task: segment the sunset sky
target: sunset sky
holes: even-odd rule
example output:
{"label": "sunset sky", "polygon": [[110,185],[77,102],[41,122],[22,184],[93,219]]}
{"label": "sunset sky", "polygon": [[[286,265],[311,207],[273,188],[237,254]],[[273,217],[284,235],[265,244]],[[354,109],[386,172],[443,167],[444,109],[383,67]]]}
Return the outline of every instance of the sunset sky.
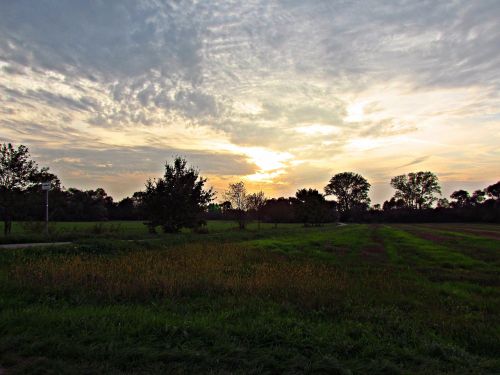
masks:
{"label": "sunset sky", "polygon": [[165,162],[178,154],[187,158],[220,194],[230,182],[243,180],[251,191],[262,189],[268,196],[291,195],[300,187],[314,187],[322,190],[333,174],[350,170],[364,175],[372,185],[371,198],[377,204],[393,195],[388,182],[393,175],[429,169],[439,176],[446,197],[457,188],[478,189],[500,180],[500,0],[416,1],[307,1],[301,0],[279,1],[64,1],[0,1],[0,141],[29,145],[32,156],[59,176],[66,187],[92,188],[101,187],[118,199],[143,188],[146,178],[161,176]]}

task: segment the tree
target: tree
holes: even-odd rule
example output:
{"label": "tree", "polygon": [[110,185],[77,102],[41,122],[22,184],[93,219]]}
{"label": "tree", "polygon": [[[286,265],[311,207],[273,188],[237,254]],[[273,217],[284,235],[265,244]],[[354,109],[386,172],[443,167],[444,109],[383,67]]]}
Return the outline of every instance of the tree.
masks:
{"label": "tree", "polygon": [[294,214],[293,211],[292,202],[288,198],[281,197],[277,199],[271,199],[267,200],[263,209],[263,213],[265,217],[269,219],[274,225],[276,229],[278,224],[279,223],[292,222]]}
{"label": "tree", "polygon": [[231,202],[227,201],[225,201],[220,204],[222,214],[228,214],[226,213],[232,209],[232,207]]}
{"label": "tree", "polygon": [[240,229],[244,229],[246,222],[246,212],[248,204],[247,194],[245,184],[241,181],[233,184],[229,184],[228,190],[225,191],[223,195],[224,199],[230,203],[232,208],[234,212]]}
{"label": "tree", "polygon": [[450,208],[450,204],[448,200],[449,199],[443,198],[439,198],[437,202],[437,208],[441,209],[445,209]]}
{"label": "tree", "polygon": [[328,221],[329,217],[329,208],[324,196],[315,189],[301,189],[296,192],[295,210],[297,219],[305,225],[320,225],[320,224]]}
{"label": "tree", "polygon": [[430,172],[418,172],[416,173],[410,173],[407,175],[400,175],[391,179],[391,186],[396,189],[395,198],[404,200],[406,208],[417,209],[422,209],[431,207],[438,198],[434,195],[442,193],[439,185],[437,176]]}
{"label": "tree", "polygon": [[383,204],[382,208],[385,212],[386,211],[405,208],[405,203],[403,199],[397,199],[394,197],[392,197],[389,201],[385,201]]}
{"label": "tree", "polygon": [[450,195],[450,198],[454,201],[450,203],[453,208],[462,208],[467,207],[470,203],[470,197],[471,199],[469,192],[468,192],[464,190],[457,190]]}
{"label": "tree", "polygon": [[500,181],[498,181],[498,182],[489,186],[485,189],[487,194],[491,199],[500,200]]}
{"label": "tree", "polygon": [[113,205],[113,208],[110,213],[110,218],[114,219],[114,220],[118,219],[123,220],[135,220],[138,216],[136,205],[134,199],[130,197],[125,197],[117,203]]}
{"label": "tree", "polygon": [[483,190],[482,190],[479,189],[474,191],[470,199],[470,204],[473,206],[479,206],[484,202],[486,194],[487,193]]}
{"label": "tree", "polygon": [[45,167],[40,169],[35,161],[32,160],[28,148],[22,144],[16,149],[11,143],[5,144],[5,143],[0,146],[0,206],[3,214],[4,226],[4,234],[7,235],[11,233],[11,225],[15,212],[17,206],[23,203],[23,196],[27,191],[35,189],[42,181],[53,181],[53,188],[59,188],[60,183],[56,175],[49,173],[49,168]]}
{"label": "tree", "polygon": [[369,207],[370,201],[368,193],[371,186],[365,178],[358,174],[351,172],[343,172],[332,177],[329,182],[324,188],[326,195],[334,195],[337,199],[338,206],[341,213],[345,215],[355,207]]}
{"label": "tree", "polygon": [[248,195],[247,200],[247,209],[255,212],[257,218],[258,224],[258,228],[260,231],[260,223],[261,223],[263,207],[264,207],[267,199],[266,200],[265,194],[261,191],[259,192]]}
{"label": "tree", "polygon": [[182,227],[193,228],[204,223],[199,217],[205,210],[207,206],[212,200],[215,194],[212,189],[204,190],[206,179],[199,177],[199,172],[195,169],[187,166],[187,160],[177,156],[172,164],[166,163],[164,177],[153,180],[148,180],[146,184],[146,190],[142,196],[142,200],[144,211],[150,221],[146,224],[153,233],[156,226],[162,226],[164,232],[178,232]]}

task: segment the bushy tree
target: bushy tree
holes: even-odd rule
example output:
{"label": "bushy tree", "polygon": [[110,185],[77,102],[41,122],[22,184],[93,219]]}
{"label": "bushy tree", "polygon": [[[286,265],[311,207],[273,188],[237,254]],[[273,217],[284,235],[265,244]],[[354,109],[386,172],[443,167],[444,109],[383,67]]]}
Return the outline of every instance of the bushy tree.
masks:
{"label": "bushy tree", "polygon": [[500,200],[500,181],[498,181],[498,182],[487,187],[485,190],[487,194],[491,199]]}
{"label": "bushy tree", "polygon": [[356,208],[357,209],[367,209],[370,204],[368,193],[371,186],[363,176],[352,172],[343,172],[332,177],[324,189],[326,195],[332,195],[336,197],[339,210],[344,217],[348,216],[349,212]]}
{"label": "bushy tree", "polygon": [[214,197],[214,193],[212,189],[206,190],[203,188],[207,180],[199,176],[199,172],[195,169],[187,166],[187,161],[181,157],[177,157],[172,164],[166,163],[164,177],[157,179],[147,181],[146,188],[142,197],[142,202],[145,214],[150,221],[146,223],[152,232],[156,226],[161,226],[165,232],[178,232],[182,227],[193,228],[202,224],[201,215],[205,210]]}
{"label": "bushy tree", "polygon": [[405,204],[404,200],[400,198],[398,199],[397,199],[394,197],[393,197],[389,200],[384,202],[382,208],[385,212],[386,211],[405,208]]}
{"label": "bushy tree", "polygon": [[451,206],[454,208],[460,208],[467,207],[470,203],[470,196],[469,192],[466,191],[461,189],[461,190],[454,191],[450,196],[450,197],[453,201],[451,202]]}
{"label": "bushy tree", "polygon": [[35,161],[31,159],[28,147],[21,145],[16,148],[10,143],[6,144],[5,143],[0,146],[0,208],[2,212],[4,223],[4,235],[10,234],[11,228],[11,223],[19,206],[24,203],[26,193],[40,189],[40,182],[52,181],[53,188],[59,188],[60,184],[59,179],[53,174],[49,172],[49,168],[45,167],[40,169]]}
{"label": "bushy tree", "polygon": [[296,192],[295,199],[295,212],[297,219],[305,225],[319,225],[328,221],[329,221],[329,206],[324,196],[315,189],[301,189]]}
{"label": "bushy tree", "polygon": [[285,223],[292,222],[294,218],[294,214],[292,202],[291,200],[283,197],[279,197],[281,198],[267,200],[263,209],[263,214],[270,222],[274,223],[275,229],[279,223]]}
{"label": "bushy tree", "polygon": [[413,209],[419,209],[430,208],[437,199],[436,195],[441,193],[441,189],[436,175],[429,171],[425,172],[409,173],[407,175],[400,175],[391,179],[391,185],[396,191],[394,197],[397,199],[402,199],[405,203],[405,207]]}
{"label": "bushy tree", "polygon": [[450,202],[445,198],[439,198],[437,202],[437,208],[442,209],[446,209],[450,208]]}

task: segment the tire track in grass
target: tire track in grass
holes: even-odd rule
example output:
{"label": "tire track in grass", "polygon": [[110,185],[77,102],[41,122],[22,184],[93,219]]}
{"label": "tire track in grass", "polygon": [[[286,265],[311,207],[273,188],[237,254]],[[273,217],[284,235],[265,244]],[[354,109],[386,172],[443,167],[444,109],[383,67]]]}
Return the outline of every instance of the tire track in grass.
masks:
{"label": "tire track in grass", "polygon": [[369,237],[369,242],[363,246],[360,250],[361,251],[360,255],[363,259],[371,262],[380,263],[386,263],[390,258],[385,246],[384,242],[383,237],[380,232],[381,224],[374,224],[370,226]]}
{"label": "tire track in grass", "polygon": [[381,239],[385,250],[391,263],[398,264],[404,263],[404,260],[398,252],[397,247],[397,243],[391,240],[391,229],[388,225],[384,225],[377,228],[378,232],[378,235]]}
{"label": "tire track in grass", "polygon": [[289,233],[287,237],[272,237],[261,239],[253,239],[244,243],[251,247],[281,252],[291,254],[299,254],[327,259],[335,259],[345,261],[359,260],[359,255],[363,247],[369,242],[369,225],[358,225],[355,224],[346,226],[336,227],[332,229],[326,228],[310,228]]}
{"label": "tire track in grass", "polygon": [[397,254],[402,258],[399,264],[410,266],[429,280],[433,282],[464,282],[484,286],[500,286],[500,281],[498,277],[498,266],[490,263],[472,258],[460,252],[458,252],[442,244],[438,244],[429,240],[426,240],[406,231],[400,226],[387,226],[386,235],[389,243],[396,247]]}
{"label": "tire track in grass", "polygon": [[419,224],[418,226],[430,229],[434,231],[449,232],[464,236],[472,235],[481,238],[486,238],[496,240],[500,240],[500,225],[497,229],[494,225],[491,229],[485,229],[481,227],[475,227],[474,223],[467,226],[462,224],[433,225],[429,224]]}
{"label": "tire track in grass", "polygon": [[456,250],[468,256],[481,261],[490,262],[500,265],[500,242],[493,239],[482,237],[461,232],[446,230],[440,226],[434,227],[427,225],[399,225],[398,227],[419,237]]}
{"label": "tire track in grass", "polygon": [[460,252],[455,251],[442,244],[436,243],[430,240],[418,237],[418,236],[402,228],[387,226],[388,230],[385,234],[391,237],[391,240],[395,241],[398,245],[399,252],[406,253],[406,255],[412,255],[425,263],[429,263],[433,264],[438,263],[446,266],[451,265],[467,267],[476,265],[477,266],[486,266],[485,262],[470,257]]}

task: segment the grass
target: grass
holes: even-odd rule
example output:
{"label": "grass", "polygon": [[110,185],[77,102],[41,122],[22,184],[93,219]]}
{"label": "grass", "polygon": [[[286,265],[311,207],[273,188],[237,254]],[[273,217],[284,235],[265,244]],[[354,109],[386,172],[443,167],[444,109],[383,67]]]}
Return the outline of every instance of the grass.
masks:
{"label": "grass", "polygon": [[[146,226],[140,221],[105,221],[103,222],[53,222],[49,223],[49,234],[45,235],[45,226],[44,222],[14,222],[12,226],[12,232],[8,237],[0,236],[0,244],[9,243],[47,242],[64,241],[69,241],[100,238],[105,239],[128,239],[137,240],[165,238],[167,239],[172,236],[162,233],[159,227],[158,234],[154,235],[150,234]],[[231,238],[230,232],[238,232],[233,221],[209,221],[207,224],[207,230],[211,234],[223,233],[226,240]],[[256,232],[258,228],[258,224],[254,222],[248,223],[247,232]],[[269,231],[274,229],[274,225],[267,223],[261,223],[261,231]],[[280,228],[296,228],[301,227],[301,224],[280,224]],[[187,235],[189,240],[191,240],[192,231],[188,229],[183,229],[182,234]],[[3,234],[4,224],[0,221],[0,233]]]}
{"label": "grass", "polygon": [[[0,366],[7,374],[170,373],[227,373],[430,374],[495,374],[500,372],[500,241],[491,237],[490,232],[499,232],[499,227],[489,226],[485,237],[477,233],[486,229],[464,224],[441,226],[405,225],[357,225],[304,228],[299,225],[263,226],[260,231],[253,225],[246,231],[233,230],[234,223],[210,222],[208,234],[183,233],[150,238],[139,223],[127,223],[134,234],[125,235],[142,241],[125,241],[101,235],[76,241],[73,245],[54,248],[0,250]],[[78,223],[81,228],[91,228],[94,223]]]}

